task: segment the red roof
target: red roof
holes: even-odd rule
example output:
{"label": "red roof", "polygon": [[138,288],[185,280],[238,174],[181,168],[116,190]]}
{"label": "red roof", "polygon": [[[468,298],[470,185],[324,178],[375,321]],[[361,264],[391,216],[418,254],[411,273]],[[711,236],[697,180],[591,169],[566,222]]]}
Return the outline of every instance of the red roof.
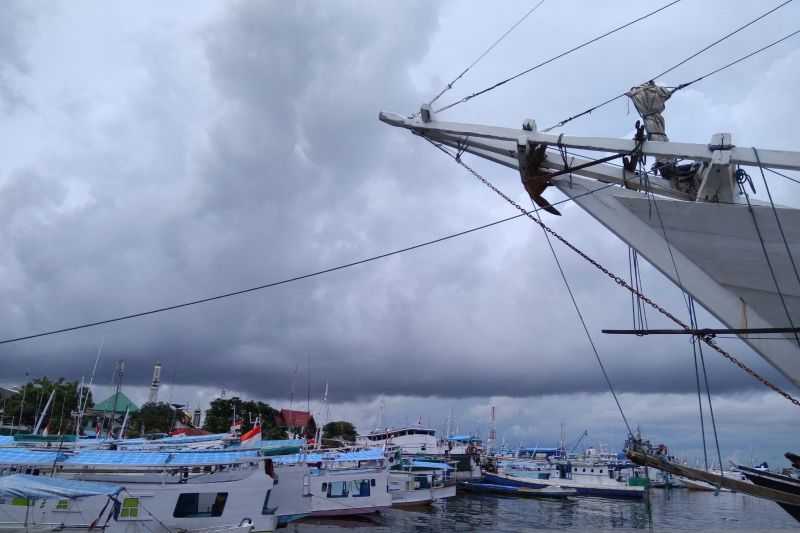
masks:
{"label": "red roof", "polygon": [[211,434],[211,433],[202,429],[190,427],[186,427],[184,428],[180,428],[173,431],[169,434],[174,436],[177,435],[194,436],[203,435],[207,435]]}
{"label": "red roof", "polygon": [[305,411],[290,410],[286,409],[281,409],[278,418],[279,425],[283,427],[300,428],[309,427],[309,423],[313,420],[313,416],[309,412]]}

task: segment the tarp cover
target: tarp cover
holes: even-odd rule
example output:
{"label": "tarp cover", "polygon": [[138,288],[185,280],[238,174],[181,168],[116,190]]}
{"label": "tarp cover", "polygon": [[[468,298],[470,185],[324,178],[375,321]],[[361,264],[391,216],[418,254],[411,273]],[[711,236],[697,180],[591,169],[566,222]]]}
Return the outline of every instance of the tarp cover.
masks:
{"label": "tarp cover", "polygon": [[384,453],[382,449],[375,448],[366,450],[351,452],[331,452],[285,455],[272,457],[273,462],[279,464],[311,463],[324,462],[345,462],[368,461],[380,460],[384,458]]}
{"label": "tarp cover", "polygon": [[101,495],[111,496],[119,493],[124,487],[111,484],[20,474],[0,477],[0,496],[44,499],[57,498],[65,498],[70,499]]}

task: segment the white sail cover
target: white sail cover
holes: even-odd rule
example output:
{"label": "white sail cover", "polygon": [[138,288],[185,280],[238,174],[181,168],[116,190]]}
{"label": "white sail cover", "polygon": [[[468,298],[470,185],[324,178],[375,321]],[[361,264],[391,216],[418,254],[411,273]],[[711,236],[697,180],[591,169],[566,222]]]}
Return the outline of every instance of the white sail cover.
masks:
{"label": "white sail cover", "polygon": [[[725,325],[730,328],[782,328],[800,325],[800,287],[776,223],[773,210],[768,206],[754,205],[753,209],[782,295],[791,318],[787,317],[768,267],[751,215],[746,205],[678,201],[659,198],[649,200],[636,192],[623,189],[603,189],[603,183],[573,175],[572,180],[556,179],[555,184],[559,189],[626,243],[634,248],[653,265],[677,285],[683,288]],[[796,385],[800,387],[800,347],[791,333],[764,340],[761,336],[739,336]],[[800,209],[777,208],[792,255],[800,258]],[[657,203],[657,213],[652,201]]]}
{"label": "white sail cover", "polygon": [[39,499],[63,498],[70,499],[102,495],[109,496],[117,495],[124,487],[112,484],[93,482],[20,474],[0,477],[0,496]]}
{"label": "white sail cover", "polygon": [[665,103],[671,96],[672,92],[668,89],[656,85],[652,80],[639,86],[633,87],[625,93],[633,102],[636,109],[642,118],[644,122],[645,129],[648,134],[648,140],[669,142],[665,128],[665,122],[662,114],[665,109]]}

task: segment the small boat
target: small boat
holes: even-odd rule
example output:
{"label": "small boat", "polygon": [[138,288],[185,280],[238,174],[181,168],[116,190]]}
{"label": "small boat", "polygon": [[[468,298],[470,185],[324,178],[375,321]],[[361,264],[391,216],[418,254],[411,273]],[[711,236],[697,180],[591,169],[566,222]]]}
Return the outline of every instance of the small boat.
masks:
{"label": "small boat", "polygon": [[575,489],[577,496],[593,496],[609,498],[619,498],[642,499],[646,491],[646,486],[623,482],[608,478],[599,478],[595,480],[588,479],[562,478],[552,478],[548,473],[537,473],[532,475],[526,472],[501,472],[496,473],[484,472],[483,481],[487,483],[535,489],[558,487],[568,489]]}
{"label": "small boat", "polygon": [[467,481],[459,482],[459,487],[469,492],[484,493],[503,494],[522,497],[551,498],[565,498],[577,495],[577,490],[571,488],[567,488],[556,486],[537,488],[499,484],[485,482]]}
{"label": "small boat", "polygon": [[452,497],[456,495],[456,483],[450,475],[454,468],[445,463],[439,463],[427,461],[411,460],[406,460],[393,466],[390,472],[389,489],[392,499],[392,506],[426,505],[436,500]]}
{"label": "small boat", "polygon": [[[750,481],[756,485],[769,488],[796,495],[800,495],[800,480],[789,476],[774,473],[758,468],[753,468],[741,465],[737,465],[738,470],[742,472]],[[800,522],[800,506],[781,502],[777,502],[782,508]]]}

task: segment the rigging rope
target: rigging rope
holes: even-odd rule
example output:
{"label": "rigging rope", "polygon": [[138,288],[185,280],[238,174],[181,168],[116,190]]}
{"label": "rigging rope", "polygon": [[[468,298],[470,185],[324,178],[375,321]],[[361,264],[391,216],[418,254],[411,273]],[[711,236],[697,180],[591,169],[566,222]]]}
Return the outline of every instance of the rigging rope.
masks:
{"label": "rigging rope", "polygon": [[765,177],[764,168],[761,163],[757,149],[753,147],[753,151],[761,173],[763,182],[769,199],[772,211],[775,217],[779,232],[795,275],[795,277],[800,287],[800,274],[794,258],[789,246],[777,209],[773,200],[769,186]]}
{"label": "rigging rope", "polygon": [[[758,237],[775,290],[779,298],[790,327],[795,328],[793,321],[783,294],[780,288],[775,271],[767,250],[766,245],[747,191],[742,184],[739,190],[744,194],[749,212],[752,218],[757,237]],[[752,181],[744,169],[737,169],[736,174],[737,183],[748,179],[752,188]],[[800,337],[795,331],[794,336],[796,341],[800,346]],[[779,221],[778,224],[788,250],[788,246]],[[790,251],[789,253],[790,260],[794,263]]]}
{"label": "rigging rope", "polygon": [[[698,357],[698,353],[697,349],[699,344],[698,340],[696,336],[692,336],[691,339],[693,351],[693,357],[696,381],[697,394],[701,431],[704,459],[704,465],[707,472],[709,468],[705,431],[704,418],[702,402],[701,387],[699,375]],[[692,322],[692,328],[697,326]]]}
{"label": "rigging rope", "polygon": [[[673,93],[686,88],[700,81],[727,69],[782,42],[800,33],[799,29],[785,36],[745,55],[693,80],[674,87]],[[541,131],[545,133],[562,126],[576,119],[590,114],[596,110],[625,96],[625,92],[604,101],[581,112],[571,116]],[[657,76],[649,79],[655,79],[659,76]],[[670,69],[664,72],[670,71]]]}
{"label": "rigging rope", "polygon": [[448,91],[470,70],[487,55],[514,30],[523,22],[544,3],[545,0],[540,0],[534,7],[529,10],[514,24],[504,33],[490,46],[482,53],[470,64],[454,79],[443,88],[429,103],[430,107],[443,95]]}
{"label": "rigging rope", "polygon": [[[666,309],[633,287],[621,277],[614,273],[556,232],[539,219],[535,217],[512,199],[503,193],[486,178],[465,163],[461,158],[457,159],[447,151],[441,150],[445,153],[476,178],[526,216],[567,247],[611,279],[617,284],[638,296],[651,307],[684,329],[688,330],[692,328]],[[730,353],[715,343],[712,337],[703,336],[700,340],[716,351],[723,357],[744,371],[752,377],[796,406],[800,407],[800,401],[743,363]],[[434,143],[437,148],[441,148]]]}
{"label": "rigging rope", "polygon": [[552,57],[479,91],[452,102],[434,111],[437,113],[450,109],[458,105],[466,102],[476,97],[489,92],[507,83],[572,53],[591,44],[626,28],[636,23],[646,19],[664,10],[681,1],[682,0],[674,0],[657,9],[606,32],[557,55]]}
{"label": "rigging rope", "polygon": [[[630,437],[634,437],[631,427],[622,407],[613,385],[593,339],[584,318],[562,266],[555,249],[547,232],[542,226],[542,230],[564,284],[567,290],[574,308],[582,326],[609,389],[620,413],[627,430]],[[536,218],[540,220],[540,214],[536,212]]]}
{"label": "rigging rope", "polygon": [[[538,222],[544,234],[552,255],[580,322],[607,384],[623,420],[629,436],[633,439],[633,434],[632,429],[622,407],[615,390],[592,337],[565,273],[549,235],[544,226],[537,211],[535,215],[527,215]],[[453,154],[441,145],[425,137],[428,142],[452,158],[457,162],[461,163],[461,158],[460,154]],[[490,185],[499,195],[508,201],[513,203],[513,201],[502,192]]]}
{"label": "rigging rope", "polygon": [[[405,247],[332,267],[244,289],[149,310],[53,330],[49,330],[29,335],[0,340],[0,345],[23,341],[122,321],[152,315],[259,291],[294,282],[323,275],[433,245],[508,222],[525,216],[530,213],[537,212],[542,208],[536,208],[530,211],[490,222],[485,224]],[[554,206],[573,201],[578,198],[590,195],[613,186],[613,184],[608,184],[598,189],[550,204]]]}
{"label": "rigging rope", "polygon": [[[719,443],[717,428],[711,395],[707,371],[704,359],[704,355],[702,346],[698,341],[697,346],[699,351],[701,366],[703,373],[706,392],[713,432],[720,470],[720,477],[724,477],[724,469],[721,456],[721,449]],[[689,306],[690,322],[693,327],[697,329],[698,325],[693,297],[689,296]],[[704,448],[704,455],[706,455],[706,470],[708,470],[707,455]],[[703,435],[703,442],[705,448],[705,435]],[[718,484],[718,491],[722,484]]]}
{"label": "rigging rope", "polygon": [[662,72],[650,78],[653,80],[657,79],[669,73],[698,56],[748,27],[778,10],[792,2],[794,0],[787,0],[762,14],[718,39],[705,47]]}
{"label": "rigging rope", "polygon": [[793,182],[800,184],[800,179],[794,178],[768,167],[763,167],[764,169],[769,171],[775,174]]}

